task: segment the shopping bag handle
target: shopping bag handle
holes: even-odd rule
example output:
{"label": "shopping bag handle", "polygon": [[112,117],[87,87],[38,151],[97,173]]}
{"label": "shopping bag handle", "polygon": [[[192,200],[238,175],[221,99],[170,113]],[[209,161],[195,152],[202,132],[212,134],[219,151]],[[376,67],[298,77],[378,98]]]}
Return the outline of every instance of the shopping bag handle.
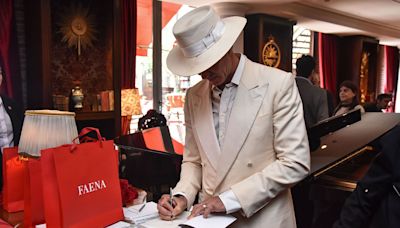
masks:
{"label": "shopping bag handle", "polygon": [[[86,127],[84,128],[83,128],[77,138],[73,139],[75,140],[78,139],[82,139],[79,141],[84,142],[90,142],[101,141],[105,141],[105,138],[101,136],[100,132],[98,128],[90,127]],[[97,139],[92,137],[88,136],[89,132],[90,134],[91,132],[95,132],[97,137]]]}
{"label": "shopping bag handle", "polygon": [[[102,146],[102,142],[106,140],[104,137],[102,137],[98,128],[88,127],[84,127],[86,128],[83,128],[78,136],[72,140],[72,144],[70,149],[71,151],[71,152],[75,150],[77,146],[78,142],[77,141],[78,139],[82,139],[80,140],[82,143],[89,142],[95,142],[99,141],[101,146]],[[97,139],[88,136],[87,134],[91,133],[89,132],[96,132],[97,138]]]}

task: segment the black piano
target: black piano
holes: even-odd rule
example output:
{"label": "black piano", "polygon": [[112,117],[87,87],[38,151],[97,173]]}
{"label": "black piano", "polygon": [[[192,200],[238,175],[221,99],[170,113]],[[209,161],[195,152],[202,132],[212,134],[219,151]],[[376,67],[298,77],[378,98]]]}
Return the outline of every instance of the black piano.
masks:
{"label": "black piano", "polygon": [[[165,151],[150,149],[151,148],[155,148],[150,145],[146,144],[142,132],[136,132],[135,133],[119,137],[113,140],[119,150],[120,160],[120,178],[128,179],[129,183],[136,187],[146,190],[148,194],[147,200],[152,201],[157,201],[163,193],[169,192],[169,187],[174,187],[179,180],[182,159],[182,155],[176,154],[173,149],[166,147]],[[171,139],[165,138],[165,140],[171,141]]]}
{"label": "black piano", "polygon": [[[395,126],[400,123],[400,114],[392,113],[369,113],[361,114],[359,110],[355,110],[346,114],[328,119],[309,129],[309,133],[310,141],[319,142],[315,150],[311,152],[311,168],[310,175],[295,188],[303,187],[303,197],[308,195],[309,201],[300,203],[301,207],[296,209],[296,216],[303,213],[302,220],[298,226],[299,228],[308,227],[318,228],[321,227],[331,227],[332,223],[338,218],[341,208],[345,200],[355,188],[358,181],[364,176],[373,160],[378,155],[379,151],[378,143],[379,138]],[[304,223],[306,216],[314,217]],[[314,211],[313,208],[310,203],[314,205]]]}

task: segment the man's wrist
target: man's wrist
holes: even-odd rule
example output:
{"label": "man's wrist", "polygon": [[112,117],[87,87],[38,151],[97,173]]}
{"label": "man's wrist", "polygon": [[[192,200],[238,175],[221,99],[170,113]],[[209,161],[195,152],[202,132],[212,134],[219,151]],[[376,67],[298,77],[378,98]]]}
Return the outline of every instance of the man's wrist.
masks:
{"label": "man's wrist", "polygon": [[184,207],[188,209],[187,207],[189,206],[187,206],[188,202],[186,196],[184,194],[176,193],[178,194],[174,194],[173,197],[174,198],[178,198],[176,199],[180,200],[184,202]]}

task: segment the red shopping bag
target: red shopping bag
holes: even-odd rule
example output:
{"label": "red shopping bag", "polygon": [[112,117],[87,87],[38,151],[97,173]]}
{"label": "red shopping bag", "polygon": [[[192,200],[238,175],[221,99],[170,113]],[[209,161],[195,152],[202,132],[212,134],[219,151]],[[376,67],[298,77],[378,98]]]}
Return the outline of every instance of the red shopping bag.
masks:
{"label": "red shopping bag", "polygon": [[[120,187],[118,173],[118,161],[117,152],[114,148],[113,141],[105,141],[101,140],[96,142],[91,142],[80,144],[66,145],[41,151],[41,157],[43,190],[43,194],[45,213],[45,219],[48,227],[103,227],[114,223],[123,219],[121,192]],[[100,135],[97,130],[98,138],[102,139]]]}
{"label": "red shopping bag", "polygon": [[15,212],[24,210],[24,181],[25,165],[24,161],[19,159],[18,150],[17,146],[10,148],[4,148],[3,153],[3,186],[3,207],[6,211],[11,212]]}
{"label": "red shopping bag", "polygon": [[145,129],[141,131],[146,147],[150,149],[159,151],[163,152],[167,152],[174,153],[182,155],[184,149],[182,144],[171,138],[168,126],[159,126],[161,127],[156,127]]}
{"label": "red shopping bag", "polygon": [[45,223],[43,199],[42,182],[41,166],[40,159],[29,158],[26,162],[25,177],[25,181],[24,185],[25,191],[24,197],[25,201],[24,208],[24,227],[35,227],[35,225],[41,224]]}

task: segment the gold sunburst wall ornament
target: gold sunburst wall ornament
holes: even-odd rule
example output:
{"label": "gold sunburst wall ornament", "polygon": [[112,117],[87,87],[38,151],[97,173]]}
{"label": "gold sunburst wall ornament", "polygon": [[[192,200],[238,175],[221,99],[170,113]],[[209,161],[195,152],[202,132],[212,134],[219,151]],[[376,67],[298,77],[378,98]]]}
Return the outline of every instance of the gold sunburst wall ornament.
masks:
{"label": "gold sunburst wall ornament", "polygon": [[96,38],[95,39],[95,35],[97,32],[94,25],[94,17],[89,12],[89,8],[84,8],[80,5],[72,5],[68,8],[61,15],[59,24],[62,35],[62,42],[66,42],[69,48],[73,48],[77,49],[78,56],[80,55],[82,50],[93,46],[93,42]]}
{"label": "gold sunburst wall ornament", "polygon": [[262,53],[262,59],[264,64],[268,66],[275,67],[275,68],[279,67],[279,66],[281,59],[281,55],[279,47],[276,43],[273,36],[271,34],[268,39],[268,42],[264,45]]}

